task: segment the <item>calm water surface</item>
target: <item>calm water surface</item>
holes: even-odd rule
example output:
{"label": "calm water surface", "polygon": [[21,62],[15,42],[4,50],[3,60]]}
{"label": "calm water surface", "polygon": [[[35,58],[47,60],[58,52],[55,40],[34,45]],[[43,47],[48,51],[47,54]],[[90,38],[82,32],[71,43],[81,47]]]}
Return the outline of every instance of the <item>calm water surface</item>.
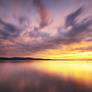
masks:
{"label": "calm water surface", "polygon": [[0,92],[92,92],[92,61],[39,61],[18,63],[11,63],[15,61],[9,61],[11,62],[1,63],[0,64]]}

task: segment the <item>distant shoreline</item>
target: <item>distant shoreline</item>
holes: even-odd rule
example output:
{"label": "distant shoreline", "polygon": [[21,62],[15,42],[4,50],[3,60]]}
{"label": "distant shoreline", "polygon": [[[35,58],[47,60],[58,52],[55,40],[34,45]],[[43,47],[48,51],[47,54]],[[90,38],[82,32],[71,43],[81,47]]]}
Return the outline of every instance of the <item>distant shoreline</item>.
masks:
{"label": "distant shoreline", "polygon": [[52,59],[47,59],[35,58],[26,58],[18,57],[8,58],[2,57],[1,56],[0,61],[3,60],[50,60]]}
{"label": "distant shoreline", "polygon": [[4,57],[0,57],[0,62],[7,61],[11,61],[12,60],[16,61],[17,60],[21,61],[25,60],[30,61],[28,60],[33,61],[38,60],[36,61],[42,60],[47,61],[45,60],[49,61],[53,61],[51,60],[56,61],[92,61],[92,59],[48,59],[36,58],[24,57],[14,57],[10,58]]}

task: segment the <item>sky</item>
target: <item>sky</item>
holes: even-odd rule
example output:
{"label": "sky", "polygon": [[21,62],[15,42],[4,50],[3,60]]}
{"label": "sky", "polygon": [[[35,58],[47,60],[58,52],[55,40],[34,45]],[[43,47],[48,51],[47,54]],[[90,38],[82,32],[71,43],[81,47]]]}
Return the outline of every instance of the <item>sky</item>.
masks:
{"label": "sky", "polygon": [[0,57],[31,57],[44,58],[63,59],[92,59],[92,0],[0,0]]}

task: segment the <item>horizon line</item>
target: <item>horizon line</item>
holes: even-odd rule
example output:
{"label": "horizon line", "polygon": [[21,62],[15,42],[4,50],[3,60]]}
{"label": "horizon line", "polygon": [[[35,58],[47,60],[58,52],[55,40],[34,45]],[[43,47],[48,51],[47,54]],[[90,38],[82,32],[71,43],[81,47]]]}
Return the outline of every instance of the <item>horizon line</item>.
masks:
{"label": "horizon line", "polygon": [[57,59],[45,58],[40,58],[28,57],[0,57],[1,61],[3,59],[7,59],[7,60],[11,59],[15,59],[14,58],[18,60],[19,59],[27,59],[31,60],[29,59],[38,60],[55,60],[56,61],[60,60],[64,61],[62,60],[67,61],[71,61],[69,60],[74,61],[80,60],[78,61],[82,60],[81,61],[89,60],[87,61],[92,61],[92,59],[64,59],[60,58],[62,59]]}

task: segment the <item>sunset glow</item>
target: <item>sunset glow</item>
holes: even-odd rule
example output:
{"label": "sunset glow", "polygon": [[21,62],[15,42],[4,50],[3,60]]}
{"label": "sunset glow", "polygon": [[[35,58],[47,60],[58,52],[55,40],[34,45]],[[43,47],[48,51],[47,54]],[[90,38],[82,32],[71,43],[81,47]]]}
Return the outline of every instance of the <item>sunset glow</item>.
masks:
{"label": "sunset glow", "polygon": [[92,0],[0,0],[0,92],[92,92]]}
{"label": "sunset glow", "polygon": [[1,0],[0,11],[0,56],[3,57],[34,57],[43,58],[62,59],[92,59],[92,11],[92,1],[90,0],[57,0],[30,0],[26,1],[18,0],[20,1],[14,0],[9,0],[10,2],[4,1],[6,0]]}

